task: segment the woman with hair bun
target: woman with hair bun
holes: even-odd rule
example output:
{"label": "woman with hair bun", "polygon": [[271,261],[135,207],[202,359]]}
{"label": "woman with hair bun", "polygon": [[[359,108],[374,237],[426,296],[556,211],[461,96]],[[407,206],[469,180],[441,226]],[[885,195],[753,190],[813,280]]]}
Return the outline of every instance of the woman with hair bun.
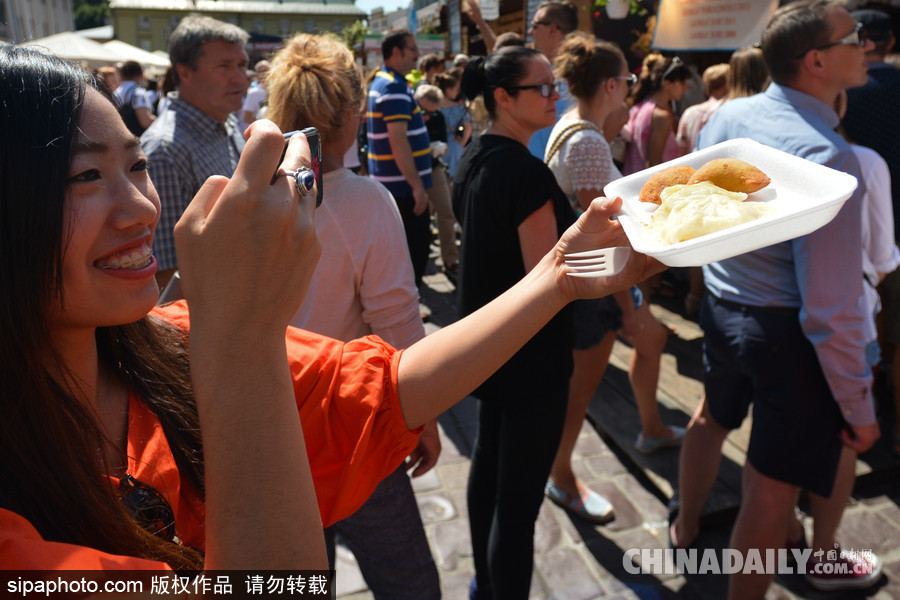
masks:
{"label": "woman with hair bun", "polygon": [[645,59],[630,101],[631,107],[628,122],[625,127],[626,138],[630,140],[624,162],[623,173],[627,175],[679,157],[682,153],[676,138],[677,120],[671,105],[682,98],[686,90],[690,73],[679,57],[667,58],[658,53],[651,53]]}
{"label": "woman with hair bun", "polygon": [[[468,315],[494,299],[529,272],[575,218],[571,207],[548,167],[527,150],[532,133],[555,124],[558,93],[550,62],[540,51],[522,47],[510,47],[470,61],[462,77],[462,92],[470,101],[481,95],[492,125],[467,146],[460,161],[453,191],[454,209],[462,227],[459,307],[461,315]],[[534,525],[543,497],[543,491],[561,435],[566,407],[567,383],[572,367],[572,321],[567,308],[550,321],[536,336],[473,394],[478,397],[478,431],[473,450],[468,489],[468,502],[475,572],[470,593],[471,598],[527,598],[531,581]]]}
{"label": "woman with hair bun", "polygon": [[[640,291],[635,287],[611,297],[577,301],[572,304],[575,323],[574,369],[570,380],[566,421],[559,449],[546,485],[546,494],[553,502],[588,522],[603,524],[613,519],[613,508],[609,501],[586,486],[572,471],[571,458],[591,398],[602,380],[617,334],[621,334],[634,347],[628,371],[641,422],[641,431],[635,443],[638,452],[647,453],[680,444],[684,432],[683,428],[667,427],[661,420],[656,398],[661,354],[668,337],[666,328],[654,318]],[[621,106],[633,82],[624,55],[616,45],[597,41],[587,35],[570,35],[560,48],[555,61],[556,74],[567,81],[577,105],[561,117],[551,133],[546,152],[546,161],[577,211],[584,211],[595,197],[602,196],[605,185],[621,176],[614,163],[602,128],[611,112]]]}
{"label": "woman with hair bun", "polygon": [[[345,44],[332,35],[297,34],[274,56],[267,80],[269,110],[267,116],[286,132],[314,125],[322,135],[323,183],[327,200],[316,211],[316,233],[322,245],[322,257],[310,283],[310,290],[290,324],[346,342],[367,335],[377,335],[396,348],[406,348],[425,336],[403,225],[396,203],[384,185],[369,177],[361,177],[343,167],[343,157],[355,139],[365,101],[362,72]],[[412,470],[413,477],[425,474],[437,461],[441,445],[435,420],[428,423],[408,463],[401,464],[379,484],[364,505],[352,515],[325,529],[329,561],[334,566],[335,534],[351,549],[370,590],[379,598],[426,600],[441,598],[438,574],[432,557],[407,471]],[[451,212],[447,190],[447,212]]]}

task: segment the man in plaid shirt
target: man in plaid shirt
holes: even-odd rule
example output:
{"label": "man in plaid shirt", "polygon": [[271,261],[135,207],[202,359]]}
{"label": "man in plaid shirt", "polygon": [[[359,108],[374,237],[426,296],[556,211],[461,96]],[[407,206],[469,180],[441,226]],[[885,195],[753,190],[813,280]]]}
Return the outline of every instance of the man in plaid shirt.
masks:
{"label": "man in plaid shirt", "polygon": [[177,268],[173,229],[186,207],[208,177],[215,175],[230,177],[236,168],[245,141],[235,112],[240,109],[249,84],[247,74],[248,56],[244,48],[250,36],[237,26],[206,17],[190,16],[182,20],[169,38],[169,55],[176,74],[177,93],[171,95],[168,109],[159,116],[141,137],[142,147],[149,160],[151,179],[159,193],[162,210],[154,241],[154,252],[160,264],[157,280],[164,287]]}

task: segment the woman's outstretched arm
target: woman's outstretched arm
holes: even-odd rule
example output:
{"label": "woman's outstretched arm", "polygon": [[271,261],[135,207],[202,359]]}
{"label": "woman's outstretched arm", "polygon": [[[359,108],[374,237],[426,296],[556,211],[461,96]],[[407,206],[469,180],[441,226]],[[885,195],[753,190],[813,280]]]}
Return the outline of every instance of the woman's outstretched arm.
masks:
{"label": "woman's outstretched arm", "polygon": [[490,303],[468,316],[428,336],[407,349],[401,357],[399,367],[399,395],[407,427],[414,428],[435,417],[470,393],[501,366],[548,322],[557,312],[574,299],[602,297],[626,289],[666,267],[643,255],[633,252],[624,270],[615,276],[588,279],[568,277],[563,261],[564,253],[629,245],[619,223],[609,218],[621,207],[621,199],[597,198],[572,227],[567,230],[553,249],[521,281]]}

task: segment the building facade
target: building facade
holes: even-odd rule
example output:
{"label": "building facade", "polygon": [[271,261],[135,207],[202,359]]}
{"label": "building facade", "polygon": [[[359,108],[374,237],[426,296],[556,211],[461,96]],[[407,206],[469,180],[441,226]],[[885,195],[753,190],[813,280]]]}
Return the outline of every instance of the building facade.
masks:
{"label": "building facade", "polygon": [[74,20],[71,0],[0,0],[0,40],[15,44],[67,31],[74,30]]}
{"label": "building facade", "polygon": [[290,0],[112,0],[110,4],[110,16],[116,38],[149,51],[166,50],[168,37],[183,17],[191,13],[198,13],[234,24],[246,30],[262,47],[276,40],[285,39],[297,33],[318,33],[329,32],[338,33],[345,27],[359,20],[366,19],[367,15],[349,0],[329,0],[325,2],[302,2]]}

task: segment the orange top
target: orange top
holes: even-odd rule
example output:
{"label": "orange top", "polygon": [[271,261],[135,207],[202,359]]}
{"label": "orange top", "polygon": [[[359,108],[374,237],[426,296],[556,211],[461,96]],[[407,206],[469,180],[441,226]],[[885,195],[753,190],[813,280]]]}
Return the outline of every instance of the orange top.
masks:
{"label": "orange top", "polygon": [[[373,335],[346,343],[289,327],[286,337],[289,362],[323,524],[327,526],[352,514],[362,505],[380,481],[396,469],[416,445],[421,430],[407,430],[400,408],[397,387],[397,374],[400,352]],[[129,404],[128,473],[138,480],[155,488],[169,501],[175,515],[176,535],[186,545],[202,550],[205,546],[205,506],[199,494],[187,480],[182,480],[158,418],[132,393]],[[149,560],[111,555],[89,548],[45,540],[26,519],[11,511],[0,508],[0,569],[159,569],[167,566]],[[156,309],[152,313],[187,329],[189,325],[186,302],[182,301]]]}

